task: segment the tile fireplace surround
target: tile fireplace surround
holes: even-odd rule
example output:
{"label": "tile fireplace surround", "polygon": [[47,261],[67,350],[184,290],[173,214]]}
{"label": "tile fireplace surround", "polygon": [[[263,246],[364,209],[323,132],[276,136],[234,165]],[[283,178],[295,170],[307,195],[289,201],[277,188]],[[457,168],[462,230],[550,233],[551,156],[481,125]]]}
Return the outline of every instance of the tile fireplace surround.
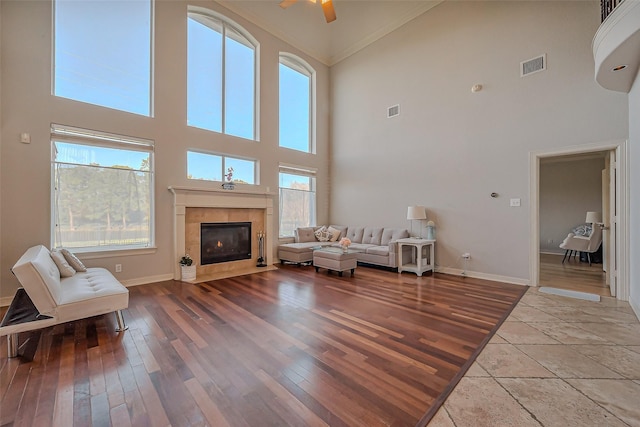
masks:
{"label": "tile fireplace surround", "polygon": [[[258,231],[265,231],[265,254],[266,262],[269,266],[273,264],[273,250],[271,240],[273,233],[273,194],[264,192],[257,192],[237,190],[202,189],[198,188],[169,186],[169,190],[174,196],[174,252],[173,257],[176,261],[174,268],[174,280],[180,280],[180,269],[177,262],[185,253],[189,253],[198,265],[196,274],[205,276],[222,272],[232,272],[238,275],[253,271],[258,257],[257,236]],[[252,259],[250,260],[200,266],[199,253],[199,222],[223,222],[244,221],[251,220],[252,224]]]}

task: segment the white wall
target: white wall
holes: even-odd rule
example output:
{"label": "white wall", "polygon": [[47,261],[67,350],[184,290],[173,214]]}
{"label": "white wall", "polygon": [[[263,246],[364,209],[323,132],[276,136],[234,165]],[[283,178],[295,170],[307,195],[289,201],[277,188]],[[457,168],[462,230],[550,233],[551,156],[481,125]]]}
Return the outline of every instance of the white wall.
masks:
{"label": "white wall", "polygon": [[640,193],[637,188],[640,188],[640,71],[636,78],[633,86],[628,96],[629,108],[629,140],[630,186],[631,190],[630,195],[630,216],[631,221],[630,228],[630,302],[635,311],[636,315],[640,318]]}
{"label": "white wall", "polygon": [[[599,3],[595,2],[445,2],[331,69],[332,134],[331,139],[331,221],[350,225],[356,223],[409,227],[405,209],[412,204],[424,204],[437,227],[436,263],[441,267],[462,268],[460,253],[470,251],[472,258],[467,268],[473,272],[522,283],[528,282],[530,253],[528,160],[529,152],[627,138],[628,116],[627,95],[607,91],[594,83],[591,41],[599,25]],[[548,71],[520,78],[519,62],[547,53]],[[402,115],[386,120],[386,108],[399,102]],[[521,198],[521,208],[509,207],[509,198]],[[474,94],[469,90],[476,83],[485,85],[482,91]],[[490,192],[500,193],[500,198],[490,198]]]}
{"label": "white wall", "polygon": [[540,166],[539,201],[540,251],[554,253],[565,253],[559,246],[573,227],[585,223],[586,211],[602,212],[602,171],[605,167],[603,158],[582,160],[542,162]]}
{"label": "white wall", "polygon": [[[222,12],[247,29],[260,43],[260,129],[261,141],[257,143],[186,126],[186,1],[156,1],[155,6],[155,118],[149,118],[51,96],[51,41],[52,1],[0,1],[2,28],[2,67],[1,71],[2,99],[2,179],[1,244],[2,248],[0,297],[12,296],[18,285],[9,269],[28,247],[38,244],[50,245],[50,145],[49,130],[51,122],[151,139],[155,141],[155,179],[156,237],[157,251],[153,254],[87,260],[89,266],[101,266],[112,269],[116,263],[122,264],[123,271],[115,276],[124,281],[138,281],[172,275],[175,261],[172,254],[172,197],[167,186],[191,186],[219,188],[219,184],[190,181],[186,179],[186,149],[194,148],[259,159],[261,173],[259,190],[268,187],[277,194],[279,161],[318,168],[318,222],[328,223],[328,119],[329,73],[327,67],[294,49],[283,42],[211,1],[201,2],[197,4]],[[317,70],[318,123],[316,156],[278,148],[278,64],[280,51],[287,51],[299,55]],[[32,142],[29,146],[18,142],[20,132],[31,132]],[[277,222],[270,242],[277,246]]]}

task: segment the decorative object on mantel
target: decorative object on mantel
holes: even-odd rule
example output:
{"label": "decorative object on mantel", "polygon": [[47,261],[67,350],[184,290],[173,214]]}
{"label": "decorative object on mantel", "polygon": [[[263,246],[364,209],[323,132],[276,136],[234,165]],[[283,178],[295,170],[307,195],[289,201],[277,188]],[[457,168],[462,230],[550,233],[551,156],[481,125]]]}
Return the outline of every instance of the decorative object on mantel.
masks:
{"label": "decorative object on mantel", "polygon": [[427,234],[426,239],[429,240],[435,240],[435,223],[431,220],[427,222]]}
{"label": "decorative object on mantel", "polygon": [[223,182],[222,187],[226,190],[232,190],[235,188],[235,184],[232,180],[233,178],[233,174],[234,170],[232,166],[227,169],[227,173],[225,176],[227,182]]}
{"label": "decorative object on mantel", "polygon": [[339,244],[342,248],[343,252],[345,252],[345,254],[348,250],[348,248],[352,243],[352,242],[348,237],[344,237],[339,241]]}
{"label": "decorative object on mantel", "polygon": [[265,263],[264,252],[264,241],[265,235],[264,231],[259,231],[257,235],[258,236],[259,256],[257,260],[257,267],[265,267],[268,265]]}
{"label": "decorative object on mantel", "polygon": [[190,256],[187,254],[180,259],[179,263],[181,267],[181,281],[191,282],[196,280],[196,266]]}
{"label": "decorative object on mantel", "polygon": [[426,212],[426,208],[423,206],[409,206],[407,212],[407,219],[411,221],[411,234],[414,238],[413,234],[412,229],[413,220],[420,220],[420,224],[419,237],[422,238],[422,233],[421,220],[427,219]]}

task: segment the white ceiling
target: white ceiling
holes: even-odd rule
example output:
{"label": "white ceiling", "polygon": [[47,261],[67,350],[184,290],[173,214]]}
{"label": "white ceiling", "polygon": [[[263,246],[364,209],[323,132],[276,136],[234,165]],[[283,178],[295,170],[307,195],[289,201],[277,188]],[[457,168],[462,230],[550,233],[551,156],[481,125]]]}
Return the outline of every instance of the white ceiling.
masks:
{"label": "white ceiling", "polygon": [[420,15],[443,1],[411,0],[332,0],[337,16],[336,21],[326,24],[320,0],[313,3],[308,0],[300,0],[285,10],[279,7],[279,0],[217,0],[220,4],[325,64],[331,66]]}

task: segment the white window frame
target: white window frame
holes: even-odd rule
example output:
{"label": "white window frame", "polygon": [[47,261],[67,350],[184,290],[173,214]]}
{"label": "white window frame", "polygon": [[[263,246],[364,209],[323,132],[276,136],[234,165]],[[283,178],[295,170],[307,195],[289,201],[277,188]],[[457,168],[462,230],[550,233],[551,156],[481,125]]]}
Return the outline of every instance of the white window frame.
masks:
{"label": "white window frame", "polygon": [[278,222],[279,238],[289,238],[294,236],[292,235],[283,235],[281,229],[282,214],[283,212],[282,205],[283,201],[282,194],[282,189],[291,189],[287,187],[280,187],[280,174],[283,173],[293,175],[297,175],[310,178],[310,188],[309,193],[313,193],[313,200],[311,224],[312,226],[316,224],[317,218],[317,170],[313,168],[281,163],[279,166],[278,177],[279,215]]}
{"label": "white window frame", "polygon": [[245,40],[234,38],[234,40],[254,49],[254,80],[253,109],[254,113],[253,122],[253,141],[260,141],[260,136],[259,132],[260,126],[260,112],[259,108],[260,78],[259,70],[260,56],[260,45],[256,38],[251,35],[248,31],[234,21],[224,15],[203,7],[188,5],[188,18],[193,19],[202,24],[211,28],[219,21],[222,25],[222,61],[221,65],[222,79],[221,98],[222,96],[221,113],[221,133],[226,135],[225,126],[226,113],[225,92],[225,71],[226,55],[225,48],[226,44],[227,28],[231,28],[235,32],[241,35]]}
{"label": "white window frame", "polygon": [[[279,63],[288,67],[300,73],[309,77],[309,146],[305,153],[316,154],[316,71],[310,64],[301,58],[293,54],[286,52],[280,52],[279,57]],[[282,148],[298,151],[294,149],[280,145],[280,139],[278,145]]]}
{"label": "white window frame", "polygon": [[[229,159],[240,160],[253,162],[254,166],[253,170],[254,178],[254,184],[248,183],[236,182],[236,184],[243,185],[250,185],[254,186],[259,185],[259,160],[252,158],[228,155],[216,152],[212,152],[194,149],[189,149],[187,152],[187,179],[194,181],[219,182],[225,182],[225,176],[227,172],[226,160]],[[188,152],[219,157],[221,158],[221,181],[211,180],[207,179],[189,178],[188,173],[189,168],[188,165]]]}
{"label": "white window frame", "polygon": [[136,253],[142,251],[147,252],[151,249],[155,249],[155,186],[154,141],[145,139],[98,131],[91,130],[56,124],[51,124],[51,135],[50,139],[51,147],[51,225],[50,246],[55,248],[57,227],[56,189],[55,170],[57,164],[55,152],[55,142],[72,143],[102,147],[124,149],[149,153],[149,175],[150,179],[149,198],[149,242],[145,245],[112,245],[70,248],[76,253],[97,254],[108,252],[119,251],[126,253],[132,251]]}

